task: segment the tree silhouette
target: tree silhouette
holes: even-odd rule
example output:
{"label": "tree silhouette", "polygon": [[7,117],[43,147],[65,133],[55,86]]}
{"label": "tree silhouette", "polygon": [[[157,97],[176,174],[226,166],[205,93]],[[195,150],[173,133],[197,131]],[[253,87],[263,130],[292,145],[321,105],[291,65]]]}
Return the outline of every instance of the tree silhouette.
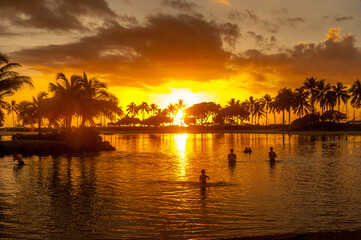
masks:
{"label": "tree silhouette", "polygon": [[133,119],[137,114],[138,114],[139,110],[138,106],[133,102],[128,105],[127,106],[127,115],[129,115],[130,114]]}
{"label": "tree silhouette", "polygon": [[264,104],[262,101],[256,101],[254,105],[252,116],[255,116],[256,117],[258,121],[257,123],[259,126],[259,119],[263,117],[265,115]]}
{"label": "tree silhouette", "polygon": [[340,110],[340,103],[343,102],[345,104],[346,108],[346,120],[347,118],[347,106],[348,100],[350,97],[349,92],[346,85],[345,87],[341,82],[337,82],[335,86],[333,86],[333,90],[336,94],[337,103],[338,109],[339,112]]}
{"label": "tree silhouette", "polygon": [[142,102],[141,106],[140,104],[139,107],[139,111],[141,112],[142,116],[142,120],[144,120],[144,114],[146,113],[148,114],[151,109],[150,108],[146,102]]}
{"label": "tree silhouette", "polygon": [[177,111],[177,108],[175,104],[169,103],[169,105],[167,107],[168,113],[170,118],[172,118],[176,115]]}
{"label": "tree silhouette", "polygon": [[311,108],[312,113],[315,113],[315,104],[317,100],[317,87],[318,81],[313,77],[309,77],[311,78],[306,78],[303,84],[305,88],[305,89],[309,94],[310,98],[310,102]]}
{"label": "tree silhouette", "polygon": [[153,103],[153,104],[150,105],[150,108],[152,112],[152,116],[155,116],[155,112],[159,109],[159,106],[158,105]]}
{"label": "tree silhouette", "polygon": [[309,92],[305,90],[304,86],[296,89],[295,90],[293,94],[293,100],[292,107],[294,111],[294,112],[297,116],[302,117],[310,112],[311,107],[308,101],[309,99]]}
{"label": "tree silhouette", "polygon": [[287,88],[283,88],[278,91],[278,95],[276,97],[276,103],[278,107],[282,112],[282,117],[283,121],[282,125],[284,125],[285,121],[284,116],[285,118],[285,110],[288,111],[289,115],[289,125],[290,123],[290,117],[291,111],[290,111],[292,104],[293,94],[291,89]]}
{"label": "tree silhouette", "polygon": [[32,98],[32,101],[23,101],[19,106],[19,119],[20,119],[28,124],[38,123],[38,127],[39,135],[41,135],[41,127],[43,119],[46,115],[49,109],[48,101],[46,101],[46,100],[48,93],[44,92],[40,92],[37,96]]}
{"label": "tree silhouette", "polygon": [[320,105],[321,111],[323,115],[325,104],[326,106],[327,100],[327,92],[331,90],[331,87],[329,83],[325,84],[325,79],[318,81],[316,87],[316,103],[317,101]]}
{"label": "tree silhouette", "polygon": [[71,127],[73,117],[78,113],[79,105],[81,98],[81,94],[79,93],[81,86],[81,76],[77,75],[72,75],[70,79],[66,78],[65,74],[61,73],[58,73],[56,79],[58,82],[49,84],[49,88],[50,92],[54,93],[52,98],[51,103],[54,107],[56,109],[56,113],[54,115],[55,118],[65,118],[65,126],[69,128]]}
{"label": "tree silhouette", "polygon": [[361,84],[359,79],[357,79],[353,84],[350,89],[351,101],[351,105],[353,106],[354,110],[354,122],[355,120],[355,109],[356,109],[360,108],[361,104]]}
{"label": "tree silhouette", "polygon": [[[12,93],[18,90],[23,86],[26,85],[32,87],[33,87],[32,82],[30,77],[20,75],[15,71],[12,70],[15,68],[21,67],[21,65],[17,63],[9,63],[8,57],[5,55],[0,53],[0,94],[1,98],[12,95]],[[0,121],[1,125],[5,118],[5,114],[1,111],[9,105],[6,104],[1,104],[0,107]]]}
{"label": "tree silhouette", "polygon": [[269,94],[265,94],[262,98],[261,101],[263,101],[263,103],[266,109],[265,111],[266,117],[266,127],[268,124],[268,113],[270,109],[271,105],[273,99],[272,98]]}
{"label": "tree silhouette", "polygon": [[7,111],[8,116],[9,115],[11,114],[12,116],[13,127],[15,127],[15,118],[14,113],[17,114],[18,110],[18,105],[15,100],[12,100],[10,104],[6,104],[6,107],[5,107]]}

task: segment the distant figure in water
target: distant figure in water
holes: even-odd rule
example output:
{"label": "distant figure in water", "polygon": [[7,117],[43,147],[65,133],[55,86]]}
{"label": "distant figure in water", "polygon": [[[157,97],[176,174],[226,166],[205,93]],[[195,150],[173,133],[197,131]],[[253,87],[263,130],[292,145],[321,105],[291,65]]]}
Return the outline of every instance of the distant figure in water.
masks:
{"label": "distant figure in water", "polygon": [[14,152],[13,155],[13,161],[16,161],[17,160],[19,165],[24,165],[25,164],[21,155],[22,154],[17,153],[19,152]]}
{"label": "distant figure in water", "polygon": [[247,146],[244,151],[244,153],[252,153],[252,152],[251,148],[247,148]]}
{"label": "distant figure in water", "polygon": [[199,180],[201,184],[202,187],[206,186],[207,182],[207,179],[211,179],[206,175],[205,174],[206,171],[203,169],[201,171],[201,175],[199,176]]}
{"label": "distant figure in water", "polygon": [[229,152],[228,157],[229,165],[234,165],[236,162],[236,156],[233,152],[233,149],[230,149],[230,154]]}
{"label": "distant figure in water", "polygon": [[274,163],[275,161],[275,157],[276,159],[277,155],[273,150],[273,147],[270,147],[269,157],[270,161],[270,162]]}

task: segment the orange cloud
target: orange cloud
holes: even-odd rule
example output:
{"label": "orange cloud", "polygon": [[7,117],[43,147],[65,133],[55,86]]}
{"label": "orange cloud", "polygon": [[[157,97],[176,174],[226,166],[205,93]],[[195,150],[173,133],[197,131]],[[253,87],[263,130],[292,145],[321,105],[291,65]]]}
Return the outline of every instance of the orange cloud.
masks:
{"label": "orange cloud", "polygon": [[111,84],[115,86],[150,86],[162,84],[170,78],[199,81],[207,81],[211,79],[228,78],[233,70],[227,66],[232,54],[224,49],[225,44],[231,45],[240,35],[238,26],[234,24],[219,24],[213,21],[208,21],[198,16],[184,15],[174,16],[158,14],[149,18],[147,23],[143,26],[124,27],[116,23],[100,29],[95,36],[86,37],[77,42],[60,45],[52,45],[22,50],[11,55],[18,61],[43,71],[45,65],[46,71],[58,71],[67,70],[72,72],[84,70],[93,75],[100,75],[111,80]]}
{"label": "orange cloud", "polygon": [[231,5],[229,1],[227,0],[213,0],[214,2],[223,4],[229,6]]}

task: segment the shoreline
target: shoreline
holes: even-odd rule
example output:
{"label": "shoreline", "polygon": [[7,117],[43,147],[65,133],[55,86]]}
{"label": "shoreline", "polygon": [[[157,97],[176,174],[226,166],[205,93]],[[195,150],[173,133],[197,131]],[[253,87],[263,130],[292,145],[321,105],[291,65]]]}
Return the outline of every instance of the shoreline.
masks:
{"label": "shoreline", "polygon": [[[300,135],[313,135],[317,136],[328,135],[361,135],[361,130],[347,130],[323,131],[319,130],[303,131],[291,131],[279,129],[255,129],[239,130],[241,129],[233,130],[220,130],[216,129],[203,131],[205,130],[187,129],[122,129],[118,130],[110,129],[106,129],[97,129],[100,133],[104,135],[121,134],[210,134],[217,133],[222,134],[226,133],[255,134],[277,134]],[[28,135],[33,134],[35,135],[39,133],[36,131],[23,132],[15,131],[0,131],[0,136],[11,136],[15,134],[24,134]]]}
{"label": "shoreline", "polygon": [[256,236],[250,236],[230,238],[220,238],[223,240],[223,239],[232,240],[337,240],[342,239],[353,240],[357,240],[361,239],[361,230],[336,230],[334,231],[322,231],[318,232],[296,233],[290,233],[270,235]]}

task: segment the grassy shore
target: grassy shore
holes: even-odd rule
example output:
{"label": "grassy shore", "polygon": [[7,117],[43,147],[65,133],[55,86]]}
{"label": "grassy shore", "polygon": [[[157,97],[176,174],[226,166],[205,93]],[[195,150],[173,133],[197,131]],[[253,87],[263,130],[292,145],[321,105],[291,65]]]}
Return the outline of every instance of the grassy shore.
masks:
{"label": "grassy shore", "polygon": [[358,230],[354,231],[345,231],[323,232],[313,232],[300,234],[294,233],[283,234],[275,235],[257,236],[251,237],[231,238],[227,238],[228,240],[232,239],[233,240],[360,240],[361,238],[361,230]]}

